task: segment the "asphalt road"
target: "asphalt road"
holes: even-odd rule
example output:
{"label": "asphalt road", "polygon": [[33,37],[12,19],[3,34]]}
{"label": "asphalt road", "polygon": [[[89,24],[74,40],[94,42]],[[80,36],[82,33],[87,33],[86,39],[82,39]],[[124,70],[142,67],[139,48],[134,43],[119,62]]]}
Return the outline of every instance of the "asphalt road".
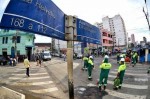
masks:
{"label": "asphalt road", "polygon": [[[45,61],[42,66],[44,67],[37,67],[35,62],[30,63],[32,64],[30,69],[31,77],[25,77],[25,70],[23,64],[18,64],[18,66],[12,67],[6,67],[0,66],[0,83],[1,87],[2,85],[10,88],[14,90],[18,91],[27,95],[27,99],[68,99],[68,88],[67,63],[65,60],[64,62],[62,58],[54,58],[50,61]],[[107,89],[101,93],[99,93],[98,88],[96,84],[97,80],[99,77],[100,71],[99,66],[102,60],[102,58],[98,57],[100,58],[95,58],[94,65],[95,63],[95,68],[92,73],[93,80],[89,82],[88,78],[87,71],[82,71],[81,69],[83,65],[83,63],[81,59],[74,60],[74,67],[73,65],[74,70],[73,74],[74,80],[74,91],[75,99],[123,99],[121,98],[128,99],[150,99],[150,73],[149,76],[146,72],[148,67],[148,65],[144,64],[138,64],[134,67],[131,66],[127,64],[127,68],[124,79],[124,82],[122,86],[122,89],[118,90],[117,91],[113,90],[113,79],[116,77],[118,65],[117,66],[116,60],[110,58],[110,63],[112,63],[112,67],[109,74],[108,83]]]}

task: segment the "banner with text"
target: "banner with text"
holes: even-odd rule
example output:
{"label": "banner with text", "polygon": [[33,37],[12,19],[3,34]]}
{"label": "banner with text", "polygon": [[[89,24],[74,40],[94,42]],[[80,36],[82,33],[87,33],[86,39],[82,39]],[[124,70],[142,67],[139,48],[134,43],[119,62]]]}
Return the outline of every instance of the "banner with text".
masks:
{"label": "banner with text", "polygon": [[77,18],[77,40],[79,41],[91,43],[97,44],[101,44],[100,39],[101,39],[100,35],[100,31],[99,28],[95,27],[97,26],[92,25],[85,21]]}
{"label": "banner with text", "polygon": [[[10,0],[10,1],[7,6],[2,17],[2,19],[0,25],[1,28],[5,28],[16,29],[21,30],[38,34],[55,38],[65,40],[65,36],[64,32],[65,27],[64,14],[51,0]],[[4,4],[0,4],[1,7]]]}

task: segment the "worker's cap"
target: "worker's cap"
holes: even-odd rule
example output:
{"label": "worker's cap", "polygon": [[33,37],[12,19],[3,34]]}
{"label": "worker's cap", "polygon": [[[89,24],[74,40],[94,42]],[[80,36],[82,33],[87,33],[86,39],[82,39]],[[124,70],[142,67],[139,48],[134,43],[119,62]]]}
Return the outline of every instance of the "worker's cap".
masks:
{"label": "worker's cap", "polygon": [[123,61],[124,63],[125,59],[123,58],[122,57],[120,61]]}
{"label": "worker's cap", "polygon": [[88,57],[91,59],[93,59],[93,56]]}

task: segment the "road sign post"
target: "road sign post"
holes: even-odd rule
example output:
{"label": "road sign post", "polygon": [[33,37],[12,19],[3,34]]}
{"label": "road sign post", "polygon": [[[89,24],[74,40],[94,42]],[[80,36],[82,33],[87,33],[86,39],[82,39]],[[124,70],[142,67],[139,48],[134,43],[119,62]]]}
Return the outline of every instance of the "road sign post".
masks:
{"label": "road sign post", "polygon": [[67,16],[66,14],[65,19],[65,38],[67,41],[67,63],[68,77],[68,81],[69,95],[69,99],[74,99],[74,91],[73,76],[73,43],[72,41],[74,40],[74,36],[76,33],[76,18],[72,16]]}

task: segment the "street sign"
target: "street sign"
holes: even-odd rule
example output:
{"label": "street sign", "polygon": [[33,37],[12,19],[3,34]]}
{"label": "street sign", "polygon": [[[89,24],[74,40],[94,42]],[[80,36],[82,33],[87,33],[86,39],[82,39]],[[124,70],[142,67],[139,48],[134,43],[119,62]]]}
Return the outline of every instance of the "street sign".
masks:
{"label": "street sign", "polygon": [[[5,11],[4,12],[0,25],[0,28],[4,28],[15,29],[21,30],[38,34],[42,35],[59,39],[64,40],[65,40],[65,36],[64,32],[65,27],[64,14],[51,0],[10,0],[10,1],[7,6]],[[2,4],[1,2],[0,7],[2,7],[3,3]]]}
{"label": "street sign", "polygon": [[78,18],[77,19],[77,39],[78,41],[92,43],[97,44],[101,44],[100,39],[100,32],[99,28],[95,27],[97,26],[92,25],[89,23],[85,21]]}

